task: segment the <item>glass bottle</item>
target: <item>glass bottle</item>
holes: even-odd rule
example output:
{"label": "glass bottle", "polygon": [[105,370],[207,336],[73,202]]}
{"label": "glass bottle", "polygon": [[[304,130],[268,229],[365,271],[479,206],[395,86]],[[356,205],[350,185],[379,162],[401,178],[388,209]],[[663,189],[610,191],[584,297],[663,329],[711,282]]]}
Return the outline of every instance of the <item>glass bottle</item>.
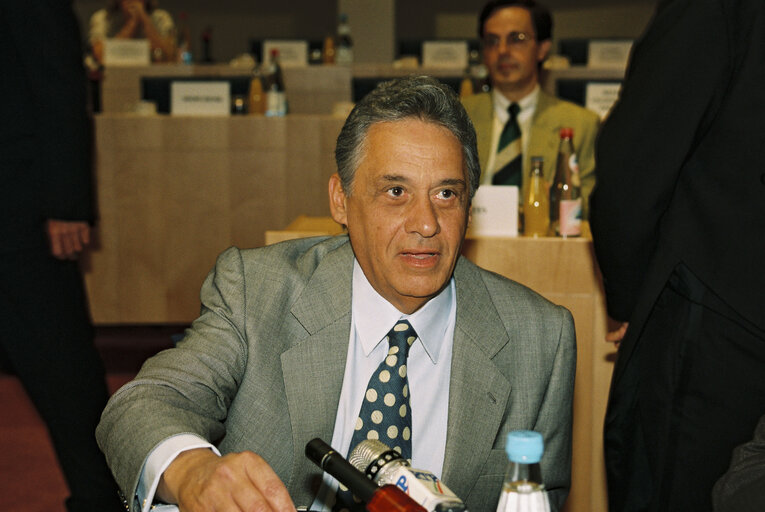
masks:
{"label": "glass bottle", "polygon": [[526,430],[517,430],[508,433],[505,447],[509,461],[503,486],[496,512],[550,512],[550,504],[542,482],[539,465],[543,452],[543,442],[542,435],[538,432]]}
{"label": "glass bottle", "polygon": [[550,192],[550,220],[554,235],[562,237],[576,237],[581,235],[582,202],[580,187],[579,169],[576,154],[573,147],[573,128],[562,128],[560,132],[560,140],[555,177]]}
{"label": "glass bottle", "polygon": [[279,63],[279,50],[275,48],[270,51],[270,60],[266,77],[266,93],[265,91],[266,102],[265,115],[271,117],[287,115],[287,105],[286,94],[281,67]]}
{"label": "glass bottle", "polygon": [[335,41],[333,37],[327,36],[324,40],[323,44],[322,55],[322,63],[328,65],[335,64]]}
{"label": "glass bottle", "polygon": [[263,84],[261,74],[256,64],[253,70],[249,86],[247,108],[248,114],[255,115],[263,115],[265,112],[265,95],[263,89]]}
{"label": "glass bottle", "polygon": [[523,204],[524,220],[524,235],[535,237],[543,237],[548,236],[550,220],[549,193],[544,177],[543,170],[543,158],[536,156],[531,158],[531,168]]}
{"label": "glass bottle", "polygon": [[206,26],[201,35],[203,56],[201,61],[205,63],[210,63],[214,62],[212,56],[211,49],[212,27],[211,25]]}
{"label": "glass bottle", "polygon": [[335,50],[335,63],[339,65],[351,65],[353,62],[353,44],[350,27],[348,21],[348,16],[343,12],[339,17],[339,21],[337,29],[337,38]]}
{"label": "glass bottle", "polygon": [[178,39],[176,49],[176,61],[179,63],[188,64],[192,64],[191,42],[190,31],[188,23],[188,16],[186,12],[181,12],[179,15],[179,26],[177,32]]}

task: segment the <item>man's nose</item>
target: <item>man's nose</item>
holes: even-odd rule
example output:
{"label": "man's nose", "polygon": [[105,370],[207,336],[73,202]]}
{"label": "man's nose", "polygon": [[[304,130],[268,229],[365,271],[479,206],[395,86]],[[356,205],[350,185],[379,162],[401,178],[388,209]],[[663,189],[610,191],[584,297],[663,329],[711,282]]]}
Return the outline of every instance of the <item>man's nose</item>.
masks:
{"label": "man's nose", "polygon": [[423,237],[429,238],[437,234],[440,230],[437,212],[435,207],[429,197],[414,200],[411,204],[407,216],[405,229],[411,233],[417,233]]}

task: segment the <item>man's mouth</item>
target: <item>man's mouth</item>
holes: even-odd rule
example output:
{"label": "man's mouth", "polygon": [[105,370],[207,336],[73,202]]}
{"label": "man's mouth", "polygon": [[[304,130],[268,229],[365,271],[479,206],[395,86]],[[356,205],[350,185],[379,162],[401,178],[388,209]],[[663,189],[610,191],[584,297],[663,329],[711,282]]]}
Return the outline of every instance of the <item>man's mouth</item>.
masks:
{"label": "man's mouth", "polygon": [[402,258],[410,265],[417,267],[418,266],[427,266],[429,267],[433,265],[437,262],[440,255],[437,251],[425,251],[420,250],[416,251],[403,251],[400,253]]}

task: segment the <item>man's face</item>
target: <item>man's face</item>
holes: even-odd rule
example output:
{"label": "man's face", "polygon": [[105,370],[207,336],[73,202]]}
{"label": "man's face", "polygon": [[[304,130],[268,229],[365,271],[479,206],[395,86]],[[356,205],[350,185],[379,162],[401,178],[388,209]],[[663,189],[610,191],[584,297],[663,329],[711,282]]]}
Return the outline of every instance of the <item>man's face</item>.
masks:
{"label": "man's face", "polygon": [[333,175],[329,185],[332,216],[338,222],[347,226],[354,253],[366,277],[376,291],[403,313],[412,313],[441,291],[452,275],[469,221],[469,193],[461,146],[456,137],[444,127],[416,119],[406,119],[401,121],[376,123],[368,130],[361,160],[355,174],[350,196],[343,193],[338,175]]}
{"label": "man's face", "polygon": [[535,30],[530,12],[523,7],[507,7],[496,10],[484,23],[483,50],[484,62],[488,69],[494,87],[511,100],[519,100],[532,91],[538,82],[538,63],[545,59],[550,47],[551,41],[537,42]]}

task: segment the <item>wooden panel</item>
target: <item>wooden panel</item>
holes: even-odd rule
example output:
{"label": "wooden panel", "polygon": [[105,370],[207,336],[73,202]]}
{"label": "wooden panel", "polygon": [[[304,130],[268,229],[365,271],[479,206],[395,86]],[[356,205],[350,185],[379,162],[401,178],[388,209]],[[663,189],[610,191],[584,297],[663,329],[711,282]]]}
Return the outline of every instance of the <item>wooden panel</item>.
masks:
{"label": "wooden panel", "polygon": [[229,246],[252,247],[264,245],[264,232],[280,228],[302,213],[328,216],[327,179],[335,171],[331,148],[344,120],[325,116],[290,115],[282,119],[248,116],[210,118],[156,116],[140,117],[127,114],[103,114],[96,117],[96,182],[99,213],[96,245],[83,263],[93,319],[96,324],[155,323],[189,323],[199,314],[199,287],[220,253]]}

